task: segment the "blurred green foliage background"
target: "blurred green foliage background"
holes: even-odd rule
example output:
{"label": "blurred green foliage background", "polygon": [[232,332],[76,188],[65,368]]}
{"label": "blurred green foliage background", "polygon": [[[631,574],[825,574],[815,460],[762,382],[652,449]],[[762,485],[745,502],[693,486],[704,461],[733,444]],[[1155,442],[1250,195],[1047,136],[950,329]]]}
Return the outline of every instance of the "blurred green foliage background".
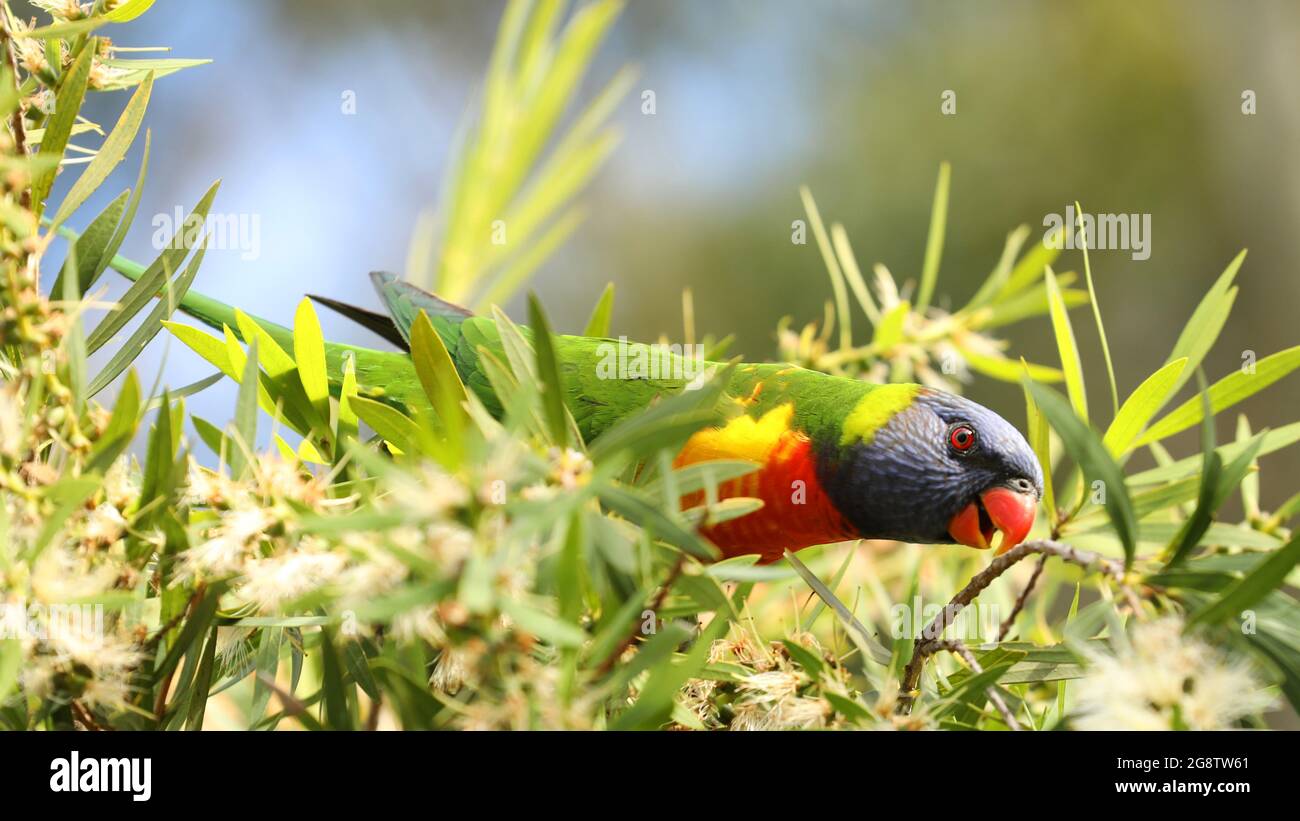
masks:
{"label": "blurred green foliage background", "polygon": [[[587,81],[587,98],[626,61],[639,65],[641,77],[615,116],[625,139],[587,194],[588,220],[534,283],[560,331],[579,330],[600,283],[617,282],[614,330],[634,338],[681,337],[681,290],[691,287],[700,331],[738,334],[737,352],[758,360],[774,354],[776,320],[789,313],[797,326],[819,318],[831,290],[815,244],[791,244],[791,222],[803,217],[797,186],[809,183],[825,218],[844,222],[863,267],[882,261],[902,280],[919,275],[937,166],[948,159],[955,169],[939,302],[963,303],[996,263],[1006,232],[1023,221],[1041,237],[1044,217],[1079,199],[1087,212],[1152,214],[1151,258],[1134,262],[1127,251],[1097,251],[1092,262],[1122,395],[1160,364],[1200,296],[1239,249],[1250,248],[1234,313],[1205,366],[1212,381],[1240,366],[1242,350],[1262,356],[1296,343],[1300,205],[1300,107],[1293,90],[1300,68],[1300,8],[1293,3],[1129,2],[710,2],[639,0],[624,10]],[[173,44],[174,56],[211,57],[215,62],[158,85],[146,122],[153,130],[154,154],[140,219],[191,204],[215,176],[225,179],[214,211],[260,216],[260,255],[245,260],[237,250],[210,251],[197,289],[285,320],[305,289],[370,304],[367,270],[402,270],[417,215],[436,201],[457,125],[477,93],[504,3],[311,0],[217,3],[164,2],[116,35],[121,45]],[[1293,420],[1300,380],[1290,379],[1242,406],[1256,429]],[[1014,353],[1056,364],[1049,322],[1042,318],[1007,329]],[[1300,478],[1300,451],[1266,458],[1265,508],[1290,495]],[[1023,424],[1020,387],[980,379],[968,393]],[[169,383],[182,384],[207,373],[197,360],[173,346],[165,366]],[[227,382],[193,399],[194,412],[215,417],[230,407],[235,388]],[[1103,368],[1093,325],[1080,314],[1074,323],[1090,374]],[[92,214],[135,175],[139,145],[112,181],[86,209]],[[344,320],[325,317],[327,336],[351,342],[368,338]],[[143,225],[122,248],[129,257],[153,258]],[[153,346],[139,362],[144,374],[161,362],[163,346]],[[86,113],[96,119],[121,101],[93,99]],[[1177,456],[1193,452],[1192,430],[1173,442]],[[939,111],[944,90],[956,92],[956,115]],[[1082,270],[1078,252],[1067,252],[1056,269]],[[1246,88],[1257,95],[1257,114],[1241,113]],[[655,114],[641,113],[645,90],[654,91]],[[356,114],[341,111],[346,92],[355,92]],[[1232,415],[1224,415],[1221,437],[1230,438]],[[522,319],[523,301],[506,308]]]}

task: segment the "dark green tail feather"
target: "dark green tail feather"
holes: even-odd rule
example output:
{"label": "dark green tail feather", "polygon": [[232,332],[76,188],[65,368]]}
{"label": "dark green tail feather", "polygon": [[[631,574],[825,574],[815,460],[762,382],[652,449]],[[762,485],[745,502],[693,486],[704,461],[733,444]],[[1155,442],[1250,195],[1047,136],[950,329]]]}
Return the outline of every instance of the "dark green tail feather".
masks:
{"label": "dark green tail feather", "polygon": [[474,315],[470,310],[446,301],[403,280],[390,272],[376,271],[370,274],[371,281],[389,313],[389,319],[409,345],[410,328],[422,309],[449,350],[455,350],[461,336],[460,323]]}
{"label": "dark green tail feather", "polygon": [[306,294],[309,298],[362,326],[399,348],[409,352],[409,343],[389,316],[357,306],[315,294]]}

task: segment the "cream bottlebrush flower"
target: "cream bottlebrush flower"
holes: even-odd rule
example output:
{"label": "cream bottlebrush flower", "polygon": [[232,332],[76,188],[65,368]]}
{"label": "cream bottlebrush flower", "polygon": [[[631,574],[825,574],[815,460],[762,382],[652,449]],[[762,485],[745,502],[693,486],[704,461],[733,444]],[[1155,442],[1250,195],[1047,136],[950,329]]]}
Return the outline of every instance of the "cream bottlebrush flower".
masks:
{"label": "cream bottlebrush flower", "polygon": [[253,559],[245,563],[243,571],[245,580],[236,591],[238,597],[256,606],[261,612],[270,614],[279,612],[283,606],[327,585],[339,577],[346,565],[346,558],[343,554],[321,549],[317,544],[311,544],[280,555]]}
{"label": "cream bottlebrush flower", "polygon": [[419,468],[411,473],[394,477],[391,493],[388,498],[390,503],[421,518],[438,518],[468,503],[470,496],[468,489],[454,477],[430,463],[423,463]]}
{"label": "cream bottlebrush flower", "polygon": [[1268,708],[1273,699],[1263,691],[1248,667],[1225,657],[1222,652],[1197,638],[1183,634],[1184,623],[1179,619],[1171,617],[1134,626],[1129,644],[1112,654],[1097,653],[1091,658],[1091,672],[1077,683],[1078,713],[1073,724],[1083,730],[1147,730],[1190,729],[1205,730],[1229,728],[1237,720]]}
{"label": "cream bottlebrush flower", "polygon": [[588,482],[594,466],[584,453],[571,448],[551,448],[548,453],[551,466],[550,478],[561,487],[567,490],[577,489]]}
{"label": "cream bottlebrush flower", "polygon": [[399,641],[424,640],[434,645],[445,645],[447,637],[434,605],[423,605],[404,610],[393,617],[391,624],[393,634]]}
{"label": "cream bottlebrush flower", "polygon": [[95,58],[92,62],[87,81],[90,88],[95,89],[102,89],[130,74],[129,70],[106,65]]}
{"label": "cream bottlebrush flower", "polygon": [[426,544],[433,554],[447,566],[457,566],[467,559],[473,551],[474,543],[474,534],[465,527],[451,523],[438,523],[428,528]]}
{"label": "cream bottlebrush flower", "polygon": [[218,534],[181,553],[176,576],[179,581],[202,578],[217,578],[235,575],[241,572],[251,552],[249,546],[243,541],[223,533]]}
{"label": "cream bottlebrush flower", "polygon": [[93,620],[86,618],[81,626],[51,628],[46,642],[58,658],[84,666],[94,671],[112,674],[128,670],[139,664],[143,658],[141,651],[132,639],[112,633],[105,633],[91,628],[90,624]]}
{"label": "cream bottlebrush flower", "polygon": [[430,687],[454,696],[471,676],[470,669],[477,660],[477,655],[459,647],[445,646],[440,653],[429,681]]}
{"label": "cream bottlebrush flower", "polygon": [[[84,5],[76,0],[31,0],[32,5],[44,11],[57,21],[68,21],[80,19],[89,15],[91,3]],[[117,3],[108,3],[107,6],[113,6]]]}
{"label": "cream bottlebrush flower", "polygon": [[243,669],[252,654],[252,646],[250,639],[254,632],[254,628],[230,626],[217,628],[217,645],[215,649],[216,656],[221,660],[223,665],[227,669],[234,670]]}
{"label": "cream bottlebrush flower", "polygon": [[90,706],[120,708],[125,706],[132,691],[130,680],[133,670],[144,660],[145,655],[131,637],[111,632],[104,635],[96,635],[84,630],[52,630],[47,640],[40,644],[40,652],[28,658],[22,678],[24,688],[38,695],[50,695],[64,677],[81,679],[80,698]]}
{"label": "cream bottlebrush flower", "polygon": [[125,708],[134,692],[134,688],[130,684],[129,675],[123,670],[110,675],[96,675],[86,682],[81,697],[83,702],[90,707],[117,709]]}
{"label": "cream bottlebrush flower", "polygon": [[30,73],[35,73],[48,69],[44,41],[40,39],[21,36],[21,33],[31,29],[18,20],[14,20],[13,24],[16,36],[11,41],[16,47],[18,61],[23,68]]}
{"label": "cream bottlebrush flower", "polygon": [[188,466],[186,488],[182,499],[188,504],[218,508],[234,507],[249,503],[250,492],[247,486],[221,473],[204,468],[191,456]]}
{"label": "cream bottlebrush flower", "polygon": [[264,499],[287,500],[315,509],[326,498],[326,485],[303,471],[298,463],[285,460],[278,450],[272,449],[254,461],[253,478],[256,493]]}
{"label": "cream bottlebrush flower", "polygon": [[111,589],[123,569],[113,561],[93,562],[66,546],[60,545],[50,547],[44,550],[31,569],[29,588],[34,601],[44,604],[62,604],[72,601],[90,599]]}
{"label": "cream bottlebrush flower", "polygon": [[540,482],[524,487],[521,491],[520,495],[524,500],[532,502],[542,502],[549,501],[557,497],[560,494],[557,488],[544,482]]}
{"label": "cream bottlebrush flower", "polygon": [[409,575],[409,569],[406,564],[380,545],[378,534],[349,533],[343,537],[342,547],[352,553],[352,560],[339,576],[338,584],[341,594],[340,605],[345,608],[353,608],[400,585]]}
{"label": "cream bottlebrush flower", "polygon": [[832,713],[829,703],[821,699],[797,695],[802,679],[798,673],[783,671],[771,671],[746,677],[738,686],[742,694],[730,726],[734,730],[809,729],[823,727]]}
{"label": "cream bottlebrush flower", "polygon": [[487,506],[501,505],[507,503],[509,489],[520,474],[526,455],[525,449],[511,440],[505,440],[493,449],[485,461],[478,469],[475,478],[477,485],[476,497],[481,504]]}
{"label": "cream bottlebrush flower", "polygon": [[138,464],[133,457],[124,456],[114,461],[105,476],[103,486],[106,501],[123,513],[137,505],[142,484],[142,475]]}
{"label": "cream bottlebrush flower", "polygon": [[118,540],[126,529],[127,523],[117,508],[106,502],[100,504],[87,516],[87,520],[82,532],[83,538],[92,545],[101,546],[109,545]]}

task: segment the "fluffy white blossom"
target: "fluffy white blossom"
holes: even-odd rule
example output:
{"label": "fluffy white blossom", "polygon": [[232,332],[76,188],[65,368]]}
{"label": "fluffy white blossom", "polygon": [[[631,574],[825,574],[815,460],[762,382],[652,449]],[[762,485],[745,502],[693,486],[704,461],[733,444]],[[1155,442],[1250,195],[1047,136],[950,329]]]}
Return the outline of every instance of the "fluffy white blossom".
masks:
{"label": "fluffy white blossom", "polygon": [[1073,725],[1086,730],[1163,730],[1184,728],[1202,730],[1230,728],[1236,720],[1268,708],[1273,699],[1261,687],[1248,667],[1241,663],[1229,661],[1220,651],[1197,638],[1185,634],[1182,620],[1170,617],[1134,626],[1128,643],[1113,653],[1097,653],[1090,660],[1090,673],[1077,683],[1078,712]]}

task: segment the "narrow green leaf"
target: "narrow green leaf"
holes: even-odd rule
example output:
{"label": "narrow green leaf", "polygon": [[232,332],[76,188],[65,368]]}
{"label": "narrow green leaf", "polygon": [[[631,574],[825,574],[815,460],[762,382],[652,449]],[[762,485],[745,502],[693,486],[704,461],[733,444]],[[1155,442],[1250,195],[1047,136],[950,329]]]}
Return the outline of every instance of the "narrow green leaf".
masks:
{"label": "narrow green leaf", "polygon": [[864,655],[882,665],[889,666],[892,656],[891,652],[877,641],[867,629],[825,584],[791,552],[787,551],[784,557],[826,605],[836,612],[851,639]]}
{"label": "narrow green leaf", "polygon": [[118,350],[90,384],[89,395],[93,396],[109,384],[126,368],[131,364],[163,327],[162,322],[170,317],[191,286],[202,263],[206,250],[206,241],[196,253],[185,270],[175,281],[169,281],[158,303],[132,335]]}
{"label": "narrow green leaf", "polygon": [[293,359],[258,322],[237,307],[234,311],[240,338],[247,343],[257,340],[260,364],[265,372],[272,377],[278,379],[298,369]]}
{"label": "narrow green leaf", "polygon": [[60,225],[95,192],[124,158],[137,133],[142,122],[152,89],[153,79],[150,75],[139,87],[128,103],[114,128],[106,139],[92,161],[73,185],[57,211],[53,221],[54,226]]}
{"label": "narrow green leaf", "polygon": [[44,203],[52,187],[58,167],[57,163],[63,157],[73,126],[84,99],[92,61],[97,48],[97,42],[93,38],[83,44],[72,65],[63,76],[55,96],[54,113],[50,116],[40,147],[39,156],[53,161],[53,165],[47,165],[36,171],[32,178],[32,208],[39,215],[43,211]]}
{"label": "narrow green leaf", "polygon": [[217,627],[213,627],[209,632],[208,638],[201,653],[199,664],[193,681],[189,689],[189,707],[186,720],[186,729],[193,731],[202,730],[204,717],[211,687],[218,637]]}
{"label": "narrow green leaf", "polygon": [[1213,346],[1225,324],[1234,302],[1237,290],[1232,284],[1248,252],[1243,249],[1229,264],[1200,302],[1179,337],[1169,358],[1169,362],[1186,357],[1189,364],[1175,385],[1174,392],[1186,382]]}
{"label": "narrow green leaf", "polygon": [[1054,274],[1049,266],[1045,268],[1045,275],[1050,311],[1056,342],[1064,373],[1068,396],[1077,416],[1086,423],[1088,419],[1088,410],[1082,366],[1075,338],[1065,305]]}
{"label": "narrow green leaf", "polygon": [[1083,240],[1081,244],[1085,271],[1085,279],[1102,349],[1107,370],[1112,400],[1112,418],[1118,414],[1119,410],[1117,386],[1115,378],[1113,363],[1102,319],[1091,272],[1090,259],[1088,251],[1088,241],[1085,222],[1083,218],[1084,213],[1080,204],[1077,200],[1074,205],[1078,219],[1079,233]]}
{"label": "narrow green leaf", "polygon": [[658,727],[669,717],[675,697],[685,683],[699,672],[706,662],[713,643],[725,635],[731,620],[719,612],[694,641],[684,659],[675,664],[671,662],[655,665],[640,692],[636,702],[611,725],[611,729],[618,730],[651,729]]}
{"label": "narrow green leaf", "polygon": [[1030,226],[1022,224],[1008,234],[1005,241],[1003,251],[998,263],[963,311],[971,311],[990,302],[1005,286],[1011,273],[1012,267],[1031,231]]}
{"label": "narrow green leaf", "polygon": [[93,285],[114,260],[134,220],[141,198],[147,174],[151,147],[151,132],[146,130],[142,159],[134,187],[123,194],[129,196],[124,215],[113,221],[110,227],[107,219],[111,214],[112,205],[96,219],[96,223],[104,219],[104,227],[111,228],[111,235],[102,245],[100,239],[93,230],[94,222],[81,237],[64,225],[56,229],[59,234],[74,241],[83,293]]}
{"label": "narrow green leaf", "polygon": [[1008,382],[1019,383],[1023,374],[1027,371],[1032,379],[1041,383],[1053,383],[1061,381],[1064,377],[1064,373],[1057,368],[1025,362],[1022,358],[1019,362],[1000,356],[989,356],[964,348],[959,348],[962,358],[971,369],[990,377]]}
{"label": "narrow green leaf", "polygon": [[458,440],[463,429],[465,412],[463,408],[466,392],[451,356],[442,339],[434,329],[427,315],[421,310],[412,325],[410,340],[411,354],[417,375],[428,399],[450,439]]}
{"label": "narrow green leaf", "polygon": [[1057,515],[1052,472],[1052,462],[1050,450],[1050,429],[1028,388],[1028,382],[1022,382],[1026,403],[1027,424],[1026,431],[1029,443],[1034,451],[1042,472],[1044,489],[1043,500],[1048,522],[1053,523],[1057,521]]}
{"label": "narrow green leaf", "polygon": [[[1202,537],[1211,524],[1214,511],[1217,507],[1215,503],[1216,490],[1222,465],[1219,455],[1215,450],[1215,438],[1214,421],[1211,414],[1205,413],[1202,420],[1202,446],[1203,464],[1199,481],[1198,501],[1192,515],[1184,523],[1168,550],[1169,559],[1165,565],[1166,569],[1175,566],[1189,555],[1200,542]],[[1197,376],[1199,387],[1198,397],[1207,411],[1210,404],[1204,373],[1198,369]]]}
{"label": "narrow green leaf", "polygon": [[[1260,360],[1251,368],[1245,366],[1217,382],[1209,388],[1210,412],[1216,414],[1267,387],[1300,367],[1300,345],[1273,354]],[[1192,398],[1158,421],[1135,443],[1135,448],[1171,436],[1197,424],[1202,420],[1205,411],[1199,396]]]}
{"label": "narrow green leaf", "polygon": [[830,278],[835,302],[839,327],[839,340],[841,348],[846,349],[852,347],[852,326],[845,281],[829,237],[810,189],[806,186],[801,186],[800,195],[817,244]]}
{"label": "narrow green leaf", "polygon": [[[1045,268],[1055,262],[1064,245],[1064,226],[1048,237],[1033,244],[1030,249],[1014,266],[1003,287],[994,298],[995,303],[1007,302],[1042,279]],[[1064,285],[1065,274],[1060,276],[1060,284]]]}
{"label": "narrow green leaf", "polygon": [[[126,208],[131,192],[127,190],[120,193],[87,227],[73,245],[72,251],[77,261],[79,292],[84,293],[93,283],[92,275],[104,250],[114,235],[122,215]],[[51,295],[62,294],[64,273],[62,268],[50,290]]]}
{"label": "narrow green leaf", "polygon": [[911,310],[911,305],[906,301],[902,301],[889,310],[881,319],[874,331],[872,345],[877,351],[883,353],[889,351],[902,340],[904,323]]}
{"label": "narrow green leaf", "polygon": [[88,352],[82,316],[79,305],[81,294],[78,288],[78,278],[75,273],[77,264],[74,247],[65,263],[63,289],[61,296],[70,313],[72,320],[66,335],[61,343],[67,358],[69,387],[72,393],[74,411],[79,414],[84,410],[85,402],[89,395],[87,391],[87,356]]}
{"label": "narrow green leaf", "polygon": [[[1046,284],[1042,283],[1003,302],[996,302],[977,311],[980,318],[976,324],[977,329],[988,330],[1016,323],[1043,314],[1050,313],[1050,303]],[[1061,295],[1067,309],[1071,309],[1087,304],[1089,300],[1086,291],[1074,288],[1066,288],[1067,282],[1073,281],[1074,275],[1068,272],[1057,275],[1057,281],[1061,289]]]}
{"label": "narrow green leaf", "polygon": [[527,604],[512,595],[499,595],[497,599],[497,605],[501,611],[509,616],[521,630],[531,634],[556,647],[580,647],[587,639],[587,633],[576,625],[563,620]]}
{"label": "narrow green leaf", "polygon": [[179,227],[174,238],[122,297],[117,308],[106,316],[87,338],[88,351],[92,353],[97,350],[110,339],[152,299],[156,296],[172,273],[180,268],[181,263],[204,234],[206,216],[220,185],[219,181],[211,186],[187,218],[183,226]]}
{"label": "narrow green leaf", "polygon": [[1067,452],[1089,480],[1102,482],[1107,513],[1124,548],[1126,567],[1132,564],[1135,552],[1137,528],[1135,513],[1122,472],[1102,443],[1101,439],[1091,427],[1077,415],[1060,395],[1049,389],[1027,380],[1026,385],[1042,413],[1060,436]]}
{"label": "narrow green leaf", "polygon": [[248,712],[248,725],[251,729],[261,722],[270,700],[271,690],[267,682],[274,681],[279,667],[280,651],[284,634],[284,627],[263,627],[259,633],[259,643],[255,666],[255,673],[253,683],[253,693]]}
{"label": "narrow green leaf", "polygon": [[535,389],[537,384],[537,376],[535,364],[535,355],[531,346],[518,327],[501,309],[493,305],[492,310],[493,318],[497,325],[503,349],[514,376],[521,386],[527,386]]}
{"label": "narrow green leaf", "polygon": [[1118,459],[1131,449],[1133,442],[1153,416],[1166,402],[1176,388],[1180,376],[1189,361],[1184,357],[1167,363],[1141,383],[1125,401],[1106,430],[1103,441],[1111,455]]}
{"label": "narrow green leaf", "polygon": [[[1262,516],[1259,501],[1259,476],[1257,463],[1253,457],[1247,465],[1240,482],[1243,508],[1247,521],[1257,521]],[[1249,420],[1245,414],[1239,414],[1237,421],[1236,442],[1248,442],[1253,439]],[[1262,435],[1259,443],[1262,447]]]}
{"label": "narrow green leaf", "polygon": [[114,461],[130,444],[138,428],[141,410],[141,393],[138,378],[133,370],[128,372],[114,403],[113,412],[108,424],[92,448],[86,468],[88,472],[106,473]]}
{"label": "narrow green leaf", "polygon": [[943,249],[948,207],[951,170],[950,163],[946,162],[941,163],[935,191],[917,302],[917,312],[923,314],[929,306],[935,289]]}
{"label": "narrow green leaf", "polygon": [[359,418],[372,428],[378,435],[407,454],[415,454],[419,452],[420,432],[417,425],[411,419],[389,405],[359,395],[353,397],[349,403]]}
{"label": "narrow green leaf", "polygon": [[223,341],[197,328],[174,322],[166,321],[161,324],[180,341],[211,364],[217,367],[227,376],[237,381],[241,378],[241,374],[232,367],[226,347]]}
{"label": "narrow green leaf", "polygon": [[259,375],[257,343],[255,339],[248,347],[236,401],[234,428],[239,440],[231,450],[228,459],[233,476],[240,477],[250,465],[245,454],[245,447],[250,454],[256,451],[256,440]]}
{"label": "narrow green leaf", "polygon": [[593,309],[583,332],[584,336],[599,338],[609,337],[615,290],[614,285],[611,281],[606,286]]}
{"label": "narrow green leaf", "polygon": [[541,386],[543,403],[551,439],[556,446],[565,447],[569,445],[567,413],[564,402],[564,391],[549,322],[535,294],[529,293],[529,323],[533,331],[533,338],[536,355],[536,368]]}
{"label": "narrow green leaf", "polygon": [[347,730],[353,728],[347,687],[344,680],[344,670],[334,638],[334,633],[328,626],[322,626],[320,636],[322,690],[324,706],[324,727],[335,730]]}
{"label": "narrow green leaf", "polygon": [[349,355],[344,359],[343,377],[340,390],[337,426],[337,441],[344,442],[357,436],[358,428],[358,418],[353,406],[353,401],[357,395],[357,386],[355,370],[355,358]]}
{"label": "narrow green leaf", "polygon": [[718,557],[717,549],[703,539],[693,531],[680,524],[648,501],[639,493],[629,488],[610,483],[599,488],[598,493],[602,504],[624,518],[652,532],[657,537],[699,559],[711,561]]}
{"label": "narrow green leaf", "polygon": [[231,448],[228,439],[219,427],[198,416],[191,416],[191,422],[200,439],[224,464],[228,458]]}
{"label": "narrow green leaf", "polygon": [[293,354],[303,389],[322,420],[330,419],[328,377],[323,334],[316,314],[309,298],[304,297],[296,308],[293,335],[294,349]]}
{"label": "narrow green leaf", "polygon": [[881,315],[861,272],[844,227],[839,223],[834,223],[831,228],[832,243],[844,277],[868,319],[874,325],[880,322]]}
{"label": "narrow green leaf", "polygon": [[935,719],[941,719],[953,713],[963,706],[972,703],[974,698],[985,695],[990,687],[994,687],[999,680],[1014,666],[1015,661],[1009,661],[989,667],[963,680],[944,700],[931,711]]}
{"label": "narrow green leaf", "polygon": [[1234,618],[1257,603],[1284,583],[1287,576],[1300,560],[1300,533],[1296,533],[1287,544],[1275,551],[1253,571],[1230,588],[1219,598],[1193,614],[1189,622],[1189,627],[1199,624],[1226,621]]}

